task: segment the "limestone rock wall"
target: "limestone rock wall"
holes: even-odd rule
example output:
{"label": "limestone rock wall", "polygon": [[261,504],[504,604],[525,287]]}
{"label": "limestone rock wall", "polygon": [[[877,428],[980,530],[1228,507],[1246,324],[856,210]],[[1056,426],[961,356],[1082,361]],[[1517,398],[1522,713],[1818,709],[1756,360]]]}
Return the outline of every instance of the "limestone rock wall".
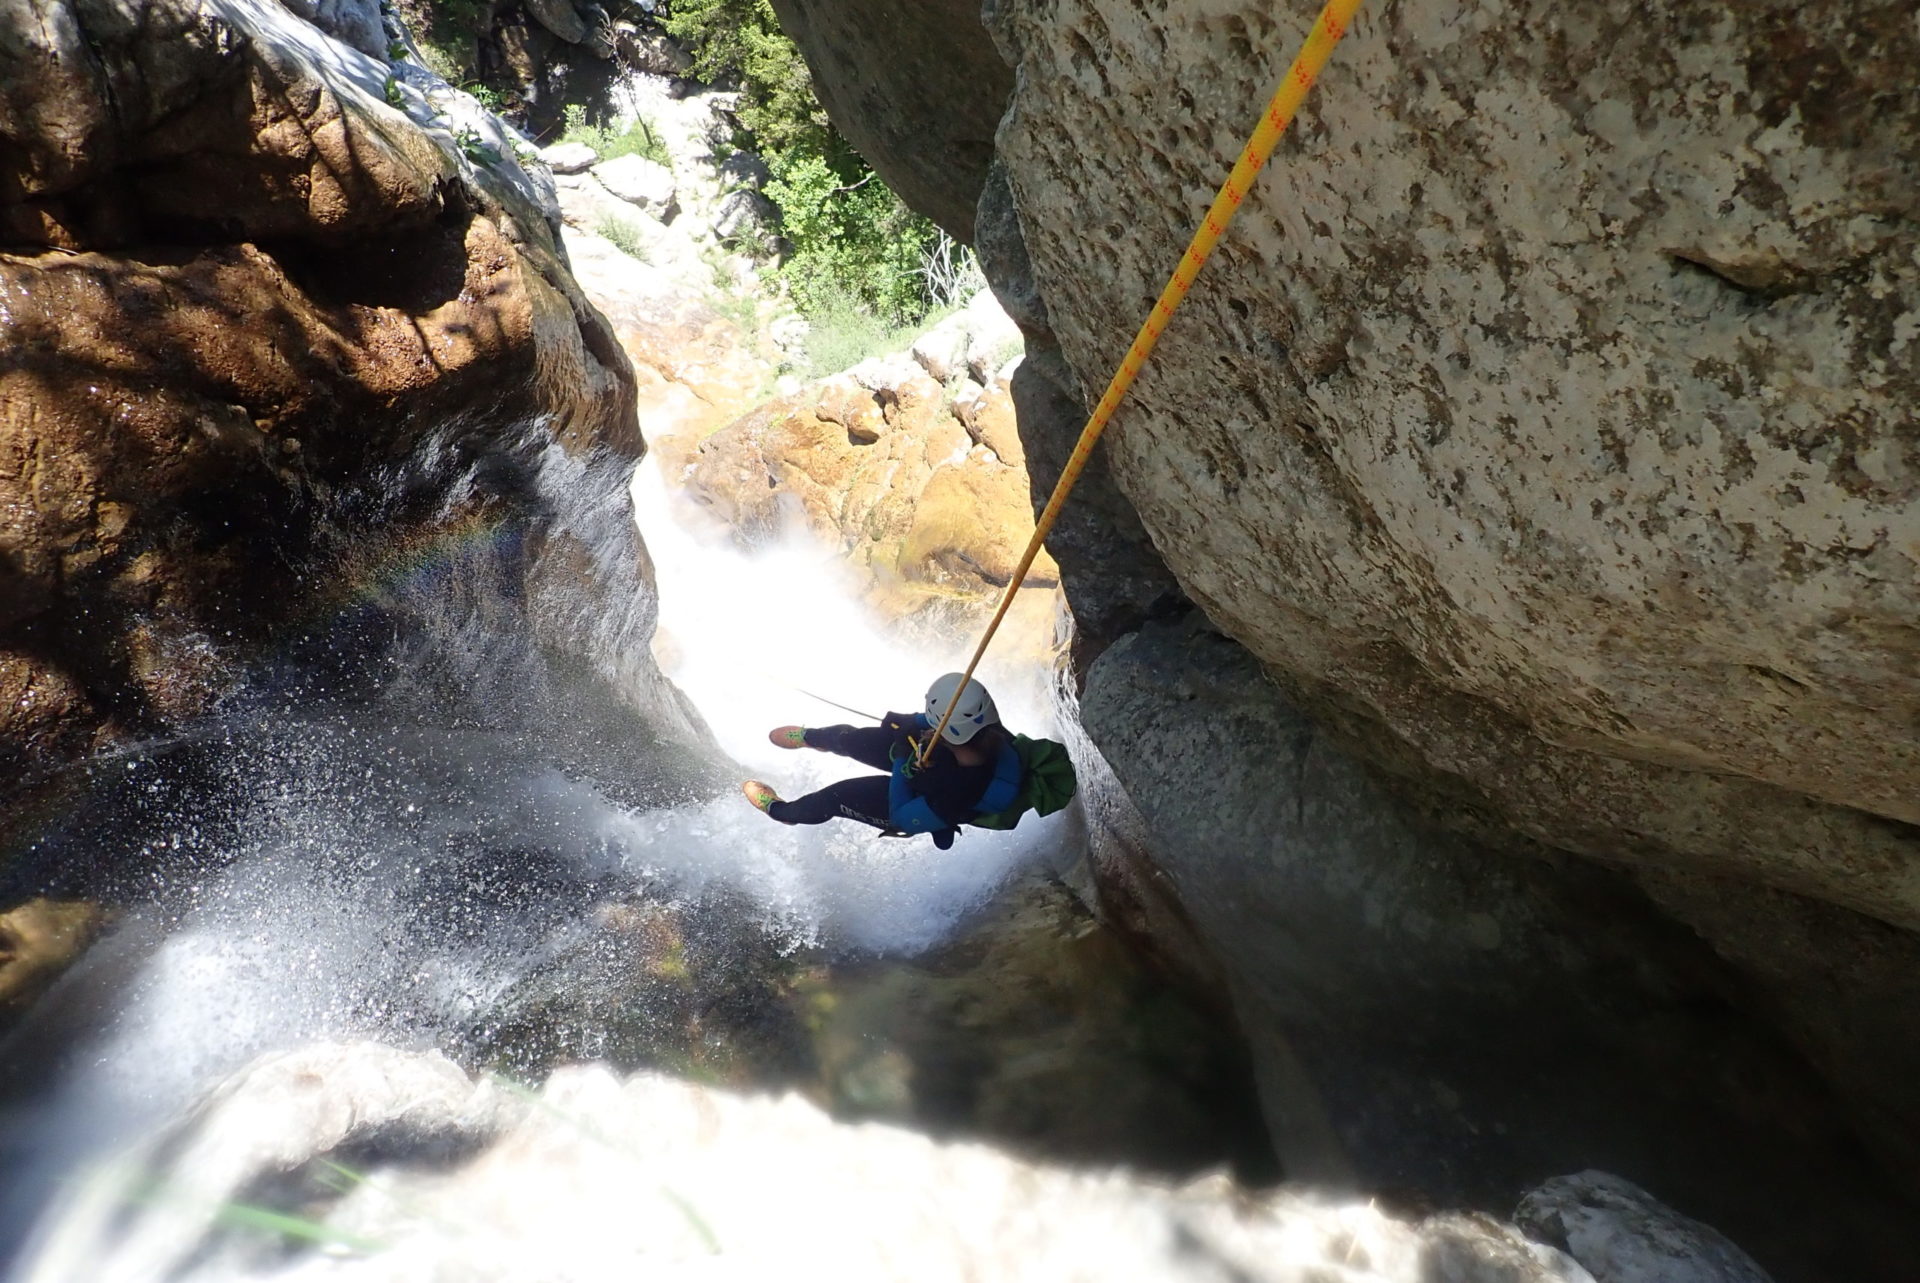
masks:
{"label": "limestone rock wall", "polygon": [[[1364,15],[1148,370],[1109,442],[1115,475],[1186,591],[1320,714],[1338,719],[1403,772],[1438,779],[1520,832],[1601,857],[1733,871],[1909,927],[1920,925],[1916,617],[1920,536],[1915,165],[1920,107],[1897,87],[1920,39],[1889,5],[1856,11],[1682,5],[1659,14],[1522,7],[1465,14],[1414,3]],[[1050,322],[1085,390],[1098,390],[1312,14],[1231,5],[1177,19],[1119,0],[1059,5],[995,4],[992,26],[1019,77],[999,143]]]}
{"label": "limestone rock wall", "polygon": [[[1901,1279],[1912,1255],[1910,1203],[1860,1151],[1857,1136],[1885,1136],[1885,1117],[1862,1117],[1863,1100],[1902,1098],[1886,1081],[1870,1092],[1823,1083],[1791,1045],[1729,1000],[1743,990],[1735,970],[1619,873],[1550,851],[1495,848],[1438,826],[1384,776],[1281,698],[1257,661],[1198,615],[1147,626],[1111,645],[1092,666],[1082,700],[1082,724],[1142,817],[1145,844],[1219,962],[1256,1061],[1267,1116],[1283,1168],[1295,1181],[1372,1191],[1415,1192],[1442,1205],[1501,1209],[1513,1192],[1582,1162],[1620,1173],[1722,1226],[1781,1279]],[[1812,963],[1799,948],[1785,971],[1806,982]],[[1847,1059],[1871,1064],[1872,1054],[1855,1044]]]}
{"label": "limestone rock wall", "polygon": [[[1660,906],[1707,937],[1754,986],[1740,1000],[1780,1022],[1822,1070],[1854,1091],[1862,1135],[1912,1173],[1920,1120],[1910,1082],[1920,1047],[1907,980],[1920,921],[1920,672],[1912,623],[1920,587],[1920,470],[1917,101],[1899,88],[1920,37],[1891,7],[1676,6],[1657,12],[1522,6],[1462,13],[1416,3],[1364,12],[1106,439],[1114,478],[1185,592],[1261,661],[1294,701],[1456,824],[1510,845],[1513,833],[1634,870]],[[1016,89],[998,138],[1026,266],[1001,288],[1036,300],[1084,397],[1104,382],[1313,13],[1231,5],[1175,15],[1120,0],[1041,5],[994,3],[988,25],[1016,70]]]}
{"label": "limestone rock wall", "polygon": [[[126,735],[148,733],[202,709],[223,690],[246,643],[326,599],[336,577],[313,557],[340,555],[340,531],[446,517],[444,494],[381,493],[382,480],[432,437],[448,460],[500,454],[558,439],[576,453],[638,453],[631,371],[606,325],[572,283],[531,179],[516,164],[506,138],[466,128],[393,69],[265,0],[36,0],[0,14],[0,539],[0,790]],[[467,507],[511,500],[476,491]]]}
{"label": "limestone rock wall", "polygon": [[[1912,1188],[1920,1163],[1920,1039],[1912,978],[1920,961],[1920,430],[1920,101],[1910,90],[1920,36],[1902,5],[1449,6],[1418,1],[1365,8],[1105,439],[1101,474],[1053,546],[1083,632],[1080,661],[1189,598],[1273,680],[1237,686],[1239,699],[1355,753],[1429,824],[1415,847],[1469,843],[1457,916],[1570,851],[1626,873],[1627,923],[1676,922],[1725,965],[1692,971],[1704,994],[1779,1034],[1838,1093],[1845,1124]],[[1015,76],[975,226],[982,265],[1028,337],[1020,425],[1037,488],[1051,484],[1086,402],[1102,388],[1316,12],[1312,4],[1167,6],[1131,0],[988,0],[984,22]],[[1213,821],[1153,832],[1150,859],[1184,894],[1260,903],[1299,876],[1272,835],[1247,834],[1237,863],[1218,858],[1264,798],[1223,792]],[[1091,731],[1135,801],[1212,795],[1214,772],[1253,772],[1270,751],[1224,741],[1180,771],[1153,758],[1152,727],[1116,713]],[[1201,931],[1229,974],[1254,975],[1301,932],[1281,896],[1270,917],[1244,910]],[[1205,688],[1209,664],[1184,652],[1157,662]],[[1574,917],[1560,927],[1581,940],[1610,926]]]}

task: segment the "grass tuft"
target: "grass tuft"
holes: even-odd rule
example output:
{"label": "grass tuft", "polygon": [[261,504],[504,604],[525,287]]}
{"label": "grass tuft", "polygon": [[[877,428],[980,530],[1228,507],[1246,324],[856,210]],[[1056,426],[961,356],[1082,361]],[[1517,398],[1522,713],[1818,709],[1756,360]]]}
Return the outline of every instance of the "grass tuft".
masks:
{"label": "grass tuft", "polygon": [[599,160],[604,161],[627,155],[640,155],[671,168],[671,159],[663,142],[654,134],[643,120],[637,120],[623,132],[616,133],[605,125],[588,124],[584,108],[575,103],[566,107],[564,115],[564,129],[559,141],[585,144],[594,150]]}
{"label": "grass tuft", "polygon": [[628,256],[644,263],[650,261],[647,249],[636,227],[630,222],[615,215],[607,214],[596,223],[594,231]]}

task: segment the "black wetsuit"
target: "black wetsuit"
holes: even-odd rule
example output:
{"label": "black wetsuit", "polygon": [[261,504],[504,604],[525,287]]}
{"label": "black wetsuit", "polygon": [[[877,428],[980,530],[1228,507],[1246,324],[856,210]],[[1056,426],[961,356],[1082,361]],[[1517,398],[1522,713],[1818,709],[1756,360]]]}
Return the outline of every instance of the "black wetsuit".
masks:
{"label": "black wetsuit", "polygon": [[[890,828],[889,785],[896,756],[910,752],[907,741],[908,730],[919,726],[925,719],[890,713],[879,727],[830,726],[805,730],[806,746],[841,755],[888,774],[849,778],[792,801],[777,801],[768,806],[768,814],[778,821],[794,824],[818,824],[834,818],[848,818],[880,828]],[[984,751],[984,760],[976,765],[961,764],[947,743],[938,744],[926,765],[912,774],[911,791],[926,799],[936,814],[955,828],[973,817],[979,801],[994,777],[998,727],[974,740]]]}

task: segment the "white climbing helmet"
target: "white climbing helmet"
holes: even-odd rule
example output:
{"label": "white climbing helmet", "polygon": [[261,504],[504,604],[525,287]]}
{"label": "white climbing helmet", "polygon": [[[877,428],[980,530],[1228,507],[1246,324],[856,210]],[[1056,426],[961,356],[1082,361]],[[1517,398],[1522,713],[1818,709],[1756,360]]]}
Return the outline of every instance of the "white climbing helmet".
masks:
{"label": "white climbing helmet", "polygon": [[926,715],[931,726],[938,726],[956,692],[960,692],[951,717],[941,735],[950,744],[963,744],[969,741],[985,726],[997,724],[999,720],[995,704],[985,687],[978,680],[968,679],[962,688],[962,674],[956,672],[943,675],[932,683],[926,694]]}

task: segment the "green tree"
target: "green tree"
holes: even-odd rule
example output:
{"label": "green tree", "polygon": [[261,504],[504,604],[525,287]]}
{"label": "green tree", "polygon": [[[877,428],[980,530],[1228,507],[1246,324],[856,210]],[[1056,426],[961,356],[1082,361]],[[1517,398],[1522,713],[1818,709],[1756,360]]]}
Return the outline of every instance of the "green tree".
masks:
{"label": "green tree", "polygon": [[765,192],[781,211],[782,229],[794,251],[782,272],[803,312],[813,317],[852,307],[892,326],[919,320],[931,307],[921,261],[937,234],[930,221],[909,211],[832,126],[814,94],[805,62],[781,29],[768,0],[674,0],[663,24],[693,55],[695,74],[708,82],[738,82],[742,96],[738,119],[773,174]]}

